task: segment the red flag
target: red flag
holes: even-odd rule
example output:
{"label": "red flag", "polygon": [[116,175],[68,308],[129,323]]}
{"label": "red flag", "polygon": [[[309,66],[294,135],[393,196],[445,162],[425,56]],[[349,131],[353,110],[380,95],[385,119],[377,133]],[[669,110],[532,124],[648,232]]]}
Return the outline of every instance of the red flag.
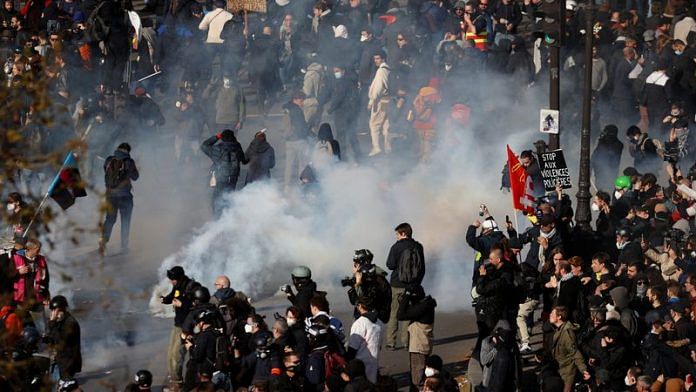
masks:
{"label": "red flag", "polygon": [[508,145],[507,148],[509,175],[510,173],[510,180],[511,192],[513,200],[513,208],[529,214],[534,212],[534,203],[535,199],[533,195],[533,183],[531,177],[527,174],[526,170],[522,165],[517,157]]}

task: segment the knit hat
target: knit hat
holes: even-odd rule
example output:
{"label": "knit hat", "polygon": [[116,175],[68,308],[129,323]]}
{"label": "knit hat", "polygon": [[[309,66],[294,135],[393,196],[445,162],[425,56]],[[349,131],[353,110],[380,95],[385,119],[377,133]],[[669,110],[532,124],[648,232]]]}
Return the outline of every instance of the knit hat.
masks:
{"label": "knit hat", "polygon": [[175,266],[167,271],[167,278],[171,280],[179,280],[185,276],[184,269],[180,266]]}

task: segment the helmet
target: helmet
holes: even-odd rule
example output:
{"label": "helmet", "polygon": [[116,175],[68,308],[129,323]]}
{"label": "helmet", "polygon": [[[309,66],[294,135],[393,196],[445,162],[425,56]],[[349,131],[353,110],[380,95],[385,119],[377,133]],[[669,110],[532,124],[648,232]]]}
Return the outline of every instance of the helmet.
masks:
{"label": "helmet", "polygon": [[143,387],[149,387],[152,385],[153,377],[152,373],[149,371],[144,369],[138,371],[135,376],[135,382],[138,386]]}
{"label": "helmet", "polygon": [[67,300],[64,296],[60,295],[57,295],[52,298],[49,305],[49,309],[52,310],[57,309],[64,310],[68,308],[68,304]]}
{"label": "helmet", "polygon": [[36,328],[31,326],[28,326],[23,329],[22,334],[22,339],[27,347],[34,347],[38,344],[41,339],[41,335]]}
{"label": "helmet", "polygon": [[171,280],[181,280],[185,275],[184,269],[180,266],[175,266],[167,271],[167,278]]}
{"label": "helmet", "polygon": [[630,239],[631,239],[632,235],[630,229],[626,228],[620,228],[616,230],[616,235]]}
{"label": "helmet", "polygon": [[212,324],[215,320],[216,316],[215,311],[208,309],[206,309],[196,315],[195,319],[196,323],[203,322],[207,324]]}
{"label": "helmet", "polygon": [[304,266],[298,266],[292,269],[291,276],[294,278],[311,278],[312,274],[311,275],[311,271],[308,267]]}
{"label": "helmet", "polygon": [[257,351],[261,351],[268,350],[268,349],[272,342],[273,338],[271,334],[265,331],[263,331],[258,333],[256,337],[254,339],[254,347],[255,345]]}
{"label": "helmet", "polygon": [[631,178],[628,176],[619,176],[615,181],[615,185],[616,189],[627,189],[631,187]]}
{"label": "helmet", "polygon": [[576,11],[577,9],[577,2],[574,0],[566,0],[566,4],[565,6],[567,11]]}
{"label": "helmet", "polygon": [[329,332],[329,328],[325,326],[318,324],[313,324],[307,328],[307,334],[309,339],[311,343],[319,344],[319,345],[324,343],[328,340]]}
{"label": "helmet", "polygon": [[356,250],[354,255],[353,257],[353,261],[354,263],[365,264],[370,264],[372,261],[374,256],[370,250],[366,249],[359,249],[361,250]]}
{"label": "helmet", "polygon": [[193,299],[199,303],[207,303],[209,302],[211,297],[209,291],[206,287],[200,287],[196,288],[193,292]]}

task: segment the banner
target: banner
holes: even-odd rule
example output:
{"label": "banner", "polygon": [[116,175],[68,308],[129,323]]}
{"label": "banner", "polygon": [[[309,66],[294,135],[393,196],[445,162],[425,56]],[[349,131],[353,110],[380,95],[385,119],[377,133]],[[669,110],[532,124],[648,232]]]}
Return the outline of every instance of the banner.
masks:
{"label": "banner", "polygon": [[227,0],[227,7],[229,12],[237,13],[241,11],[256,12],[263,13],[267,13],[267,5],[266,0]]}
{"label": "banner", "polygon": [[508,165],[510,177],[510,184],[513,201],[513,208],[529,214],[534,212],[535,206],[533,192],[533,185],[531,177],[527,174],[526,170],[522,165],[517,157],[508,145],[507,147]]}

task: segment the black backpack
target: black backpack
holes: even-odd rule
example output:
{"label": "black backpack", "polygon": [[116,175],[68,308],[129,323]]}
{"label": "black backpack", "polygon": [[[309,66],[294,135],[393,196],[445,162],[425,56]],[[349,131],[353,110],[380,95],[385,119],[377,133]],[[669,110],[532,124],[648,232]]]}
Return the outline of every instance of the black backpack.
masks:
{"label": "black backpack", "polygon": [[217,183],[224,183],[228,184],[233,182],[232,179],[238,176],[240,168],[240,163],[237,158],[236,152],[232,149],[228,149],[227,151],[222,151],[223,155],[226,159],[221,161],[216,162],[215,173],[215,178]]}
{"label": "black backpack", "polygon": [[228,371],[231,365],[233,356],[232,348],[231,343],[229,337],[221,333],[216,332],[215,347],[215,360],[213,364],[216,371],[220,371],[224,372]]}
{"label": "black backpack", "polygon": [[118,187],[121,183],[127,179],[128,172],[127,170],[125,161],[114,157],[110,157],[105,170],[105,183],[106,187],[112,189]]}
{"label": "black backpack", "polygon": [[399,280],[404,284],[420,283],[420,280],[424,274],[424,261],[415,245],[411,247],[406,249],[401,254],[397,269]]}

